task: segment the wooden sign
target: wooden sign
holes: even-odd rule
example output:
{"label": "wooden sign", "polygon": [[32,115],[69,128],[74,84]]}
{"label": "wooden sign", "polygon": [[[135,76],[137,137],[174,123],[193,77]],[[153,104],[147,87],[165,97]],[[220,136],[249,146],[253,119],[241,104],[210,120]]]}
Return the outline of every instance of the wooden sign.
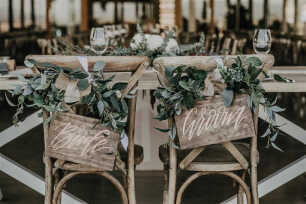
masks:
{"label": "wooden sign", "polygon": [[194,148],[212,144],[217,144],[229,141],[251,137],[255,137],[255,130],[251,111],[247,104],[246,95],[241,95],[243,96],[236,97],[234,102],[230,108],[224,106],[221,96],[212,97],[211,99],[199,102],[196,107],[190,110],[186,110],[182,115],[175,117],[175,120],[181,149]]}
{"label": "wooden sign", "polygon": [[56,117],[50,125],[48,137],[46,141],[46,154],[51,157],[73,162],[97,168],[102,171],[113,170],[117,147],[119,139],[119,134],[114,132],[107,128],[102,126],[97,119],[90,118],[70,113],[57,113]]}

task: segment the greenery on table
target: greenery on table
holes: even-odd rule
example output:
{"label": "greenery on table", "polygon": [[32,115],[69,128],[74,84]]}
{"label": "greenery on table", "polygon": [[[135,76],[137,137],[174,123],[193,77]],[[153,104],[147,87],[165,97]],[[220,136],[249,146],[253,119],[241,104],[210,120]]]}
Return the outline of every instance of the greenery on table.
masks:
{"label": "greenery on table", "polygon": [[[279,130],[275,118],[276,113],[285,110],[275,105],[277,100],[271,101],[268,99],[268,95],[262,87],[260,77],[266,75],[261,67],[263,62],[257,57],[249,57],[243,60],[238,56],[233,64],[229,67],[224,66],[221,58],[216,58],[218,70],[221,76],[221,81],[226,84],[226,85],[221,94],[225,106],[230,107],[235,98],[235,95],[242,94],[248,94],[247,100],[248,106],[255,112],[257,107],[262,105],[267,116],[269,126],[265,133],[262,137],[267,137],[267,148],[271,145],[278,150],[282,151],[275,143]],[[208,73],[202,70],[198,70],[194,67],[182,66],[177,67],[167,67],[165,70],[165,74],[167,81],[162,88],[158,88],[153,95],[158,99],[158,104],[157,109],[158,115],[156,119],[161,120],[173,119],[174,115],[181,115],[184,109],[190,109],[194,107],[196,102],[197,101],[205,99],[203,92],[205,88],[205,80]],[[157,129],[163,132],[167,132],[172,142],[176,136],[176,128],[174,124],[172,129]],[[284,79],[280,77],[279,80],[283,81]]]}
{"label": "greenery on table", "polygon": [[[182,49],[180,48],[174,52],[167,52],[166,49],[170,40],[176,38],[173,32],[169,31],[165,36],[161,45],[161,46],[153,50],[148,49],[147,39],[146,41],[145,35],[139,26],[138,27],[137,32],[142,35],[142,40],[138,43],[138,46],[134,48],[130,47],[116,46],[108,46],[107,50],[101,56],[146,56],[150,58],[152,63],[155,58],[169,56],[202,56],[207,55],[207,51],[205,49],[205,41],[206,39],[204,33],[201,36],[199,42],[190,45],[188,49]],[[57,48],[53,47],[54,53],[62,55],[76,55],[81,56],[79,55],[92,56],[100,56],[88,47],[82,47],[74,45],[64,40],[59,40]]]}
{"label": "greenery on table", "polygon": [[[90,75],[79,68],[73,69],[58,66],[48,63],[39,63],[32,60],[27,60],[25,63],[27,67],[33,68],[34,67],[41,71],[41,74],[29,79],[19,76],[19,79],[25,82],[25,86],[19,86],[13,91],[10,92],[18,98],[17,110],[12,121],[16,124],[19,120],[19,116],[23,113],[24,108],[29,107],[41,108],[49,112],[55,113],[58,112],[65,112],[69,110],[71,105],[86,105],[87,109],[86,113],[91,117],[98,118],[102,124],[112,128],[114,130],[120,132],[125,128],[127,124],[128,106],[125,98],[121,97],[121,91],[126,87],[127,83],[117,83],[112,86],[110,84],[115,76],[104,78],[103,74],[104,62],[97,62],[94,66],[94,72],[90,74]],[[71,104],[67,104],[64,99],[65,97],[65,90],[58,89],[55,85],[60,73],[62,73],[71,80],[78,80],[77,86],[80,91],[86,90],[90,85],[91,87],[89,95],[83,96],[80,101]],[[53,114],[44,122],[50,122],[53,118],[55,114]],[[134,97],[129,94],[125,97]],[[11,101],[8,102],[13,105]]]}

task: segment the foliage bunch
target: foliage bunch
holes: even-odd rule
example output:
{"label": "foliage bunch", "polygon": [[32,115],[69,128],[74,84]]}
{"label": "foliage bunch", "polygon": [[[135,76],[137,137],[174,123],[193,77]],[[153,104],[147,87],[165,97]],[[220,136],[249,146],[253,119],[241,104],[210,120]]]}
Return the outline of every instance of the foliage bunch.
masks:
{"label": "foliage bunch", "polygon": [[[23,113],[24,107],[33,107],[54,113],[59,112],[65,112],[69,110],[69,106],[74,105],[86,105],[87,109],[86,113],[88,116],[98,118],[102,124],[112,128],[114,130],[120,132],[126,127],[128,111],[128,106],[125,98],[121,97],[121,90],[125,88],[127,84],[125,83],[117,83],[112,86],[110,84],[115,76],[104,78],[103,74],[104,62],[97,62],[94,66],[94,72],[90,74],[84,71],[80,68],[74,69],[63,67],[48,63],[39,63],[33,60],[27,60],[25,63],[27,67],[34,68],[34,67],[41,71],[41,74],[29,79],[19,76],[20,80],[24,81],[26,85],[19,86],[13,91],[10,92],[18,98],[17,110],[13,120],[15,124],[19,121],[19,115]],[[77,86],[80,91],[87,90],[90,86],[90,94],[82,97],[80,101],[74,103],[68,104],[65,101],[65,90],[58,89],[55,85],[58,77],[61,72],[70,79],[68,80],[78,80]],[[45,122],[50,122],[53,118],[55,114],[51,114],[51,115]],[[128,94],[126,97],[134,97]]]}
{"label": "foliage bunch", "polygon": [[[171,119],[176,115],[180,115],[185,108],[189,109],[195,106],[196,101],[201,100],[205,97],[203,94],[205,86],[205,80],[207,75],[206,71],[202,70],[198,70],[194,67],[184,66],[186,65],[180,65],[182,66],[174,67],[170,66],[165,69],[165,76],[167,80],[167,84],[164,84],[164,86],[157,89],[154,93],[154,95],[158,101],[157,109],[158,115],[156,119],[161,120]],[[158,129],[163,132],[168,132],[169,136],[174,140],[176,134],[175,123],[172,130],[166,129],[168,130]]]}
{"label": "foliage bunch", "polygon": [[[263,62],[257,57],[249,57],[243,60],[238,56],[233,64],[229,67],[224,66],[221,58],[216,58],[218,70],[221,76],[220,80],[226,84],[226,88],[222,91],[221,95],[225,106],[230,107],[235,98],[235,95],[242,94],[248,94],[247,101],[248,105],[255,113],[260,105],[263,107],[268,119],[268,128],[263,136],[268,138],[267,147],[271,145],[275,148],[281,151],[281,150],[275,143],[279,131],[275,115],[283,110],[285,110],[275,105],[277,100],[271,101],[268,99],[268,95],[263,88],[261,84],[260,76],[266,75],[261,67]],[[158,114],[157,119],[162,120],[173,119],[174,116],[182,114],[183,110],[193,108],[197,101],[205,99],[204,98],[203,92],[205,88],[205,81],[207,74],[204,70],[198,70],[194,67],[182,66],[177,67],[167,67],[165,70],[165,75],[168,83],[155,91],[154,95],[158,100],[159,103],[157,107]],[[174,140],[176,133],[175,123],[172,129],[157,129],[163,132],[167,132],[171,139]],[[279,81],[285,80],[279,76],[276,77],[280,79]]]}
{"label": "foliage bunch", "polygon": [[[231,105],[234,99],[235,95],[240,94],[248,94],[247,100],[248,106],[255,112],[257,107],[262,106],[266,115],[268,124],[268,128],[265,133],[262,137],[267,137],[267,148],[271,145],[276,149],[281,150],[275,143],[277,137],[279,133],[279,125],[276,124],[276,113],[281,112],[285,110],[275,105],[277,100],[270,101],[268,95],[262,86],[261,81],[259,78],[261,75],[267,77],[267,75],[261,67],[263,62],[257,57],[252,57],[246,58],[245,63],[243,61],[239,55],[235,60],[231,67],[225,67],[218,59],[218,69],[223,79],[227,86],[222,92],[222,96],[224,103],[227,107]],[[285,80],[281,77],[277,75],[273,77],[281,82]]]}

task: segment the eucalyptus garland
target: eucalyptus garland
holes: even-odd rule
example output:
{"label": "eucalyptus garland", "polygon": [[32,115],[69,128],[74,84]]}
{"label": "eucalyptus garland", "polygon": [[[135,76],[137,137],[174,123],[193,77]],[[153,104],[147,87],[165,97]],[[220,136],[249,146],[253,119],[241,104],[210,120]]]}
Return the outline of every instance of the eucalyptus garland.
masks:
{"label": "eucalyptus garland", "polygon": [[[121,91],[126,87],[127,83],[116,83],[111,86],[110,84],[115,76],[106,79],[103,75],[104,62],[97,62],[94,66],[94,70],[90,74],[80,69],[81,68],[74,69],[63,67],[48,63],[39,63],[33,60],[26,60],[25,65],[30,68],[36,68],[42,72],[38,75],[29,79],[19,76],[21,81],[25,82],[25,85],[21,86],[17,86],[15,90],[10,93],[18,98],[17,110],[12,121],[16,124],[19,120],[20,113],[21,115],[25,107],[34,107],[39,109],[43,109],[49,112],[55,113],[60,112],[65,112],[69,110],[71,105],[85,105],[87,108],[86,112],[87,116],[99,119],[102,124],[109,127],[118,132],[122,132],[127,125],[128,107],[126,99],[121,96]],[[77,88],[81,91],[89,89],[89,94],[81,97],[79,101],[67,104],[65,100],[65,90],[62,90],[56,87],[56,81],[60,75],[61,73],[70,80],[77,80]],[[52,114],[45,122],[47,123],[51,121],[55,114]],[[130,93],[125,97],[130,98],[135,96]],[[13,104],[10,100],[9,104]]]}

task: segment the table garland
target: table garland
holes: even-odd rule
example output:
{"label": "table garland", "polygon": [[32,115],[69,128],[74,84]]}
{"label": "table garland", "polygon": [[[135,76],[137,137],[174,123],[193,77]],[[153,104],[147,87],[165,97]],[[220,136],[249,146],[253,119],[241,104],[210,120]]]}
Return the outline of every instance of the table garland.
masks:
{"label": "table garland", "polygon": [[[25,107],[33,107],[46,110],[53,113],[70,111],[70,105],[86,105],[86,116],[97,118],[99,119],[101,124],[110,127],[115,131],[121,133],[127,125],[128,107],[126,100],[126,98],[134,97],[131,92],[124,97],[121,96],[121,91],[126,87],[127,83],[116,83],[111,86],[110,84],[115,76],[114,75],[109,78],[104,78],[103,74],[104,62],[97,62],[94,66],[93,72],[89,74],[80,68],[75,69],[71,69],[67,67],[62,67],[47,63],[39,63],[30,59],[25,61],[25,65],[29,68],[37,68],[42,73],[28,80],[19,75],[19,79],[26,84],[22,86],[17,86],[15,90],[10,93],[18,98],[17,109],[12,121],[16,124],[19,120],[20,113],[21,115]],[[80,100],[75,100],[71,101],[67,96],[68,89],[63,88],[60,80],[76,81],[77,85],[77,88],[80,93]],[[55,114],[52,114],[44,123],[48,123],[54,118]],[[13,105],[13,104],[7,97],[9,104]]]}
{"label": "table garland", "polygon": [[[204,56],[209,54],[204,47],[206,40],[204,33],[202,33],[199,42],[193,44],[189,46],[189,48],[182,49],[181,47],[172,52],[167,52],[166,48],[167,48],[170,39],[175,39],[175,36],[173,32],[167,32],[164,37],[163,42],[158,48],[154,49],[148,49],[148,43],[146,40],[144,33],[138,25],[138,33],[142,36],[142,40],[134,47],[113,46],[109,46],[104,53],[99,55],[87,46],[81,47],[73,44],[65,40],[58,40],[58,47],[51,47],[55,54],[62,55],[74,55],[81,56],[79,55],[90,56],[146,56],[150,58],[152,63],[157,57],[174,56]],[[133,39],[131,43],[134,43]]]}

